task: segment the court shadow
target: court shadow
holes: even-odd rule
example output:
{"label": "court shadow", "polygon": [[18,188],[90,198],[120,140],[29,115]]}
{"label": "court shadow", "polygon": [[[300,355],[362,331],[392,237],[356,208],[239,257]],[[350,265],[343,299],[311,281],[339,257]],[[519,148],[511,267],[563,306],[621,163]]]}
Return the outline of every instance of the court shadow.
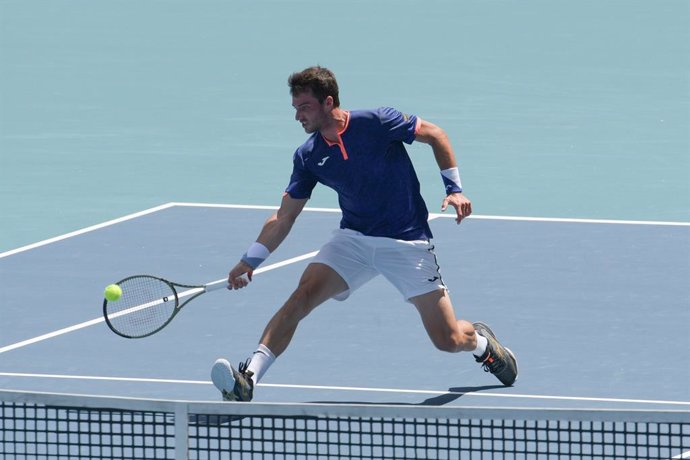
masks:
{"label": "court shadow", "polygon": [[505,388],[505,385],[483,385],[485,386],[465,387],[455,387],[449,388],[448,393],[427,399],[417,404],[417,405],[430,406],[441,406],[452,402],[469,393],[482,391],[496,389]]}
{"label": "court shadow", "polygon": [[322,404],[340,404],[345,405],[349,404],[364,405],[391,405],[414,406],[442,406],[452,402],[460,398],[466,394],[475,392],[503,388],[507,388],[503,385],[486,385],[484,386],[462,387],[453,387],[448,389],[448,393],[436,396],[417,403],[399,402],[385,402],[351,401],[311,401],[311,403]]}

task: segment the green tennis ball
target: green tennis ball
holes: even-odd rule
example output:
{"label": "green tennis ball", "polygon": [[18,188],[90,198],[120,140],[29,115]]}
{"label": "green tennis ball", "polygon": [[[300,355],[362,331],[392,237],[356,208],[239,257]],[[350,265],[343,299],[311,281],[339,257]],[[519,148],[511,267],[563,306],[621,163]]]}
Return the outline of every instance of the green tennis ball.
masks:
{"label": "green tennis ball", "polygon": [[115,284],[110,284],[105,288],[104,295],[107,300],[113,302],[119,300],[122,295],[122,290],[119,285]]}

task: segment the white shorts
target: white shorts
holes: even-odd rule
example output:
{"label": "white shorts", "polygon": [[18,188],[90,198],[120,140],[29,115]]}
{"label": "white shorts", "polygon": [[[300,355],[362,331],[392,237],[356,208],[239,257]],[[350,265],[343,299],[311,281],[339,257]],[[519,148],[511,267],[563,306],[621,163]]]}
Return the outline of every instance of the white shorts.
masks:
{"label": "white shorts", "polygon": [[335,270],[349,286],[347,290],[333,297],[337,300],[344,300],[353,292],[378,275],[381,274],[398,289],[406,301],[413,297],[437,290],[447,288],[442,279],[432,243],[426,240],[406,241],[389,238],[367,236],[351,229],[338,229],[333,232],[332,239],[323,246],[312,262],[325,264]]}

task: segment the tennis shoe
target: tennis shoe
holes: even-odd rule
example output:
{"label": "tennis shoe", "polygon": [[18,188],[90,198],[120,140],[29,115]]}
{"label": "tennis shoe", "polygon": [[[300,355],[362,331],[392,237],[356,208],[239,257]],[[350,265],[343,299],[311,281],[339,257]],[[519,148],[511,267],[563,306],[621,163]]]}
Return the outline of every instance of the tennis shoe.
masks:
{"label": "tennis shoe", "polygon": [[241,401],[248,402],[252,400],[254,384],[252,378],[253,372],[246,370],[250,360],[239,364],[239,370],[236,370],[226,359],[218,359],[213,366],[211,374],[211,378],[214,385],[221,393],[224,401]]}
{"label": "tennis shoe", "polygon": [[481,322],[475,322],[473,325],[477,334],[479,334],[486,338],[488,342],[485,353],[480,357],[475,356],[476,361],[481,363],[485,372],[489,372],[496,376],[504,385],[509,386],[513,385],[518,375],[517,361],[512,351],[500,344],[492,330],[485,324]]}

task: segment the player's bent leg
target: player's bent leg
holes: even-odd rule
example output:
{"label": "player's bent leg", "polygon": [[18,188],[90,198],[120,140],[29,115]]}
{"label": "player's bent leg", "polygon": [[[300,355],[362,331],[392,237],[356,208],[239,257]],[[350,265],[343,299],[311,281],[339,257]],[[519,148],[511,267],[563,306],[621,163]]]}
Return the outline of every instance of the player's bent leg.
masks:
{"label": "player's bent leg", "polygon": [[449,296],[445,290],[439,290],[409,299],[417,308],[421,316],[426,330],[435,346],[441,350],[450,352],[469,351],[474,351],[477,346],[477,335],[484,337],[487,341],[486,350],[479,356],[475,356],[476,361],[480,363],[485,371],[493,374],[502,383],[507,386],[513,385],[518,375],[517,361],[513,352],[499,342],[492,330],[485,324],[481,322],[470,323],[466,321],[456,319]]}
{"label": "player's bent leg", "polygon": [[261,338],[260,343],[266,346],[276,357],[283,353],[291,340],[300,321],[308,315],[312,310],[325,301],[338,294],[348,289],[347,284],[337,272],[327,265],[319,263],[311,263],[305,270],[296,289],[269,322]]}
{"label": "player's bent leg", "polygon": [[457,319],[448,293],[445,289],[439,289],[410,299],[417,309],[421,317],[424,326],[433,344],[440,350],[450,352],[471,351],[476,348],[476,335],[472,324],[467,321]]}
{"label": "player's bent leg", "polygon": [[[332,297],[348,289],[347,283],[331,268],[325,264],[313,263],[307,267],[301,278],[297,288],[286,302],[268,323],[260,342],[259,348],[252,358],[240,364],[237,371],[226,359],[220,359],[215,362],[211,372],[211,377],[214,384],[220,391],[225,401],[251,401],[255,384],[274,359],[286,349],[293,335],[300,320],[307,316],[315,307]],[[257,359],[257,353],[271,354],[271,359]]]}

